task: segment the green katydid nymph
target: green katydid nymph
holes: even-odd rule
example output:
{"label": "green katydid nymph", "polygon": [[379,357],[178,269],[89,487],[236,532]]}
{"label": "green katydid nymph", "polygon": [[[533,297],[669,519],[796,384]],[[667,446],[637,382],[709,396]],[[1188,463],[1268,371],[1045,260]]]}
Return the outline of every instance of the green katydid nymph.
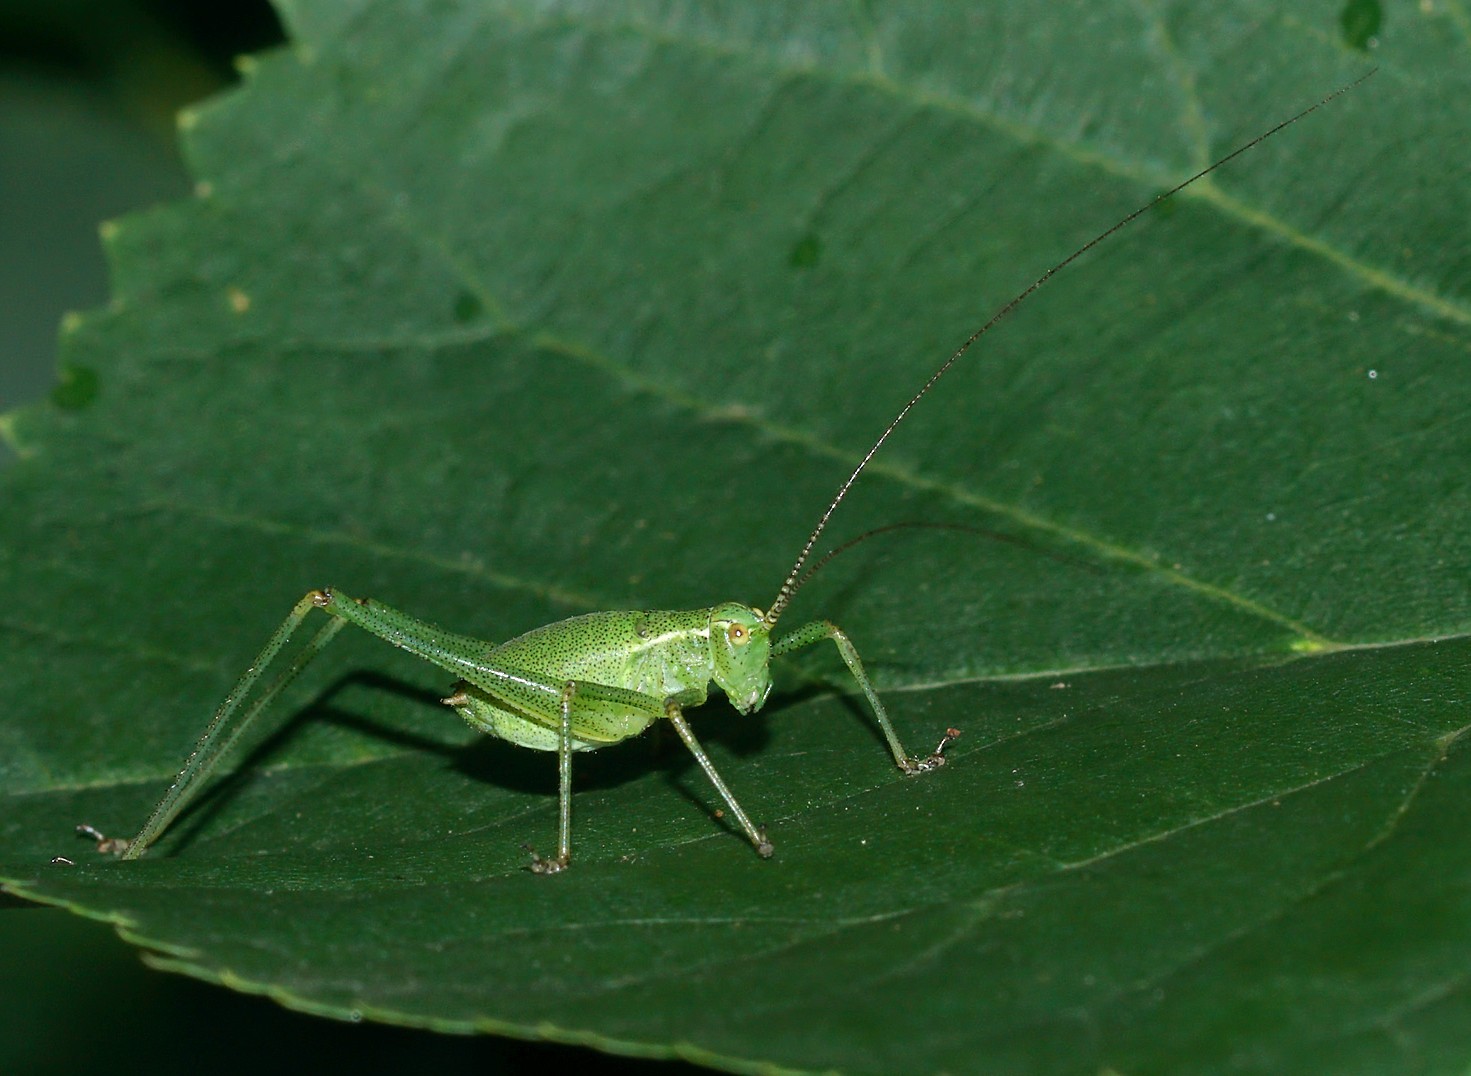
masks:
{"label": "green katydid nymph", "polygon": [[[557,753],[559,765],[559,831],[555,856],[532,854],[531,870],[545,875],[562,871],[571,863],[572,756],[633,738],[661,719],[668,721],[713,784],[735,822],[762,858],[774,851],[764,829],[753,822],[710,761],[686,720],[685,711],[706,701],[712,682],[743,715],[761,709],[772,688],[769,659],[831,639],[865,698],[899,771],[912,777],[941,769],[957,729],[942,730],[933,751],[915,756],[903,745],[848,636],[830,620],[815,620],[779,637],[775,631],[794,594],[832,554],[808,568],[809,560],[834,511],[898,425],[972,345],[1062,269],[1160,203],[1361,82],[1365,75],[1269,130],[1141,206],[1038,277],[965,340],[898,411],[833,495],[767,608],[731,601],[696,610],[595,612],[539,627],[499,645],[446,631],[380,603],[324,587],[303,595],[221,704],[158,806],[132,840],[108,839],[89,826],[78,827],[104,850],[131,860],[142,855],[196,795],[224,755],[293,678],[349,623],[442,668],[458,680],[443,701],[473,728],[526,748]],[[257,681],[316,610],[328,617],[274,680],[256,694]]]}

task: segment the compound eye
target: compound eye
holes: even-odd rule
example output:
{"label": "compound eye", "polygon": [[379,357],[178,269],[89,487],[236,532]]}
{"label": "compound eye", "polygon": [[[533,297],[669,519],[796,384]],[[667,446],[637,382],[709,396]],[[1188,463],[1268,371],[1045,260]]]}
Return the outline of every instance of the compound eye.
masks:
{"label": "compound eye", "polygon": [[738,646],[743,646],[749,641],[750,635],[749,631],[742,624],[736,623],[731,623],[727,630],[727,637],[732,644]]}

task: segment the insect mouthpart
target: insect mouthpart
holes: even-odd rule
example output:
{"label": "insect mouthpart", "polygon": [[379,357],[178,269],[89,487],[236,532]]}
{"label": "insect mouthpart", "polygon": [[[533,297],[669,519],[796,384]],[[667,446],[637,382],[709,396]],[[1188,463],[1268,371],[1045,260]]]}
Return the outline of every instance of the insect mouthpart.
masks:
{"label": "insect mouthpart", "polygon": [[768,679],[765,684],[754,689],[741,699],[731,698],[731,702],[741,714],[745,715],[760,709],[768,697],[772,687],[772,682]]}

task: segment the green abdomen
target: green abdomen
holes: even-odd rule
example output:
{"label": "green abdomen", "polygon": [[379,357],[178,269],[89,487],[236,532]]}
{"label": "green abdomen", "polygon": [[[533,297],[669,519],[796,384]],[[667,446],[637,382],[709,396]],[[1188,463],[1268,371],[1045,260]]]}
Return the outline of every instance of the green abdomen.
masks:
{"label": "green abdomen", "polygon": [[[568,680],[633,690],[658,701],[677,695],[686,706],[704,701],[711,676],[708,640],[710,610],[652,612],[618,611],[592,613],[541,627],[500,645],[487,656],[490,665],[517,672],[559,692]],[[558,749],[560,702],[545,690],[496,696],[471,686],[460,693],[465,700],[454,708],[474,728],[525,747],[550,751]],[[572,720],[573,747],[589,751],[642,733],[659,715],[655,712],[606,703],[574,701]]]}

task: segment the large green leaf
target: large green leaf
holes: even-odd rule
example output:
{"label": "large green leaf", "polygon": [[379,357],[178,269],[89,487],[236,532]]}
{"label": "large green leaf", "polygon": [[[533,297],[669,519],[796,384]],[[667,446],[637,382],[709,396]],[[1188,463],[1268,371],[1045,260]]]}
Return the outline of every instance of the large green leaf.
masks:
{"label": "large green leaf", "polygon": [[966,731],[945,771],[904,780],[852,700],[812,685],[844,682],[833,653],[784,664],[784,688],[755,719],[713,703],[696,716],[714,760],[779,849],[766,864],[709,814],[718,803],[681,748],[634,744],[578,760],[574,870],[547,880],[526,873],[521,841],[547,846],[555,830],[554,759],[474,737],[434,702],[448,679],[367,637],[344,635],[229,777],[142,861],[106,861],[67,837],[77,820],[125,833],[145,815],[214,705],[304,589],[331,582],[493,640],[587,609],[768,602],[817,513],[874,436],[949,349],[1034,276],[1129,210],[1367,67],[1362,22],[1307,4],[884,5],[352,3],[287,4],[293,47],[249,64],[247,87],[190,115],[184,134],[198,196],[109,229],[115,301],[64,328],[64,383],[52,404],[7,418],[22,460],[3,481],[0,874],[13,892],[111,920],[165,966],[333,1015],[541,1036],[743,1067],[939,1070],[1448,1069],[1471,1061],[1471,758],[1468,727],[1471,198],[1466,25],[1435,5],[1398,9],[1379,26],[1377,77],[1185,193],[1058,277],[956,368],[892,440],[837,517],[831,540],[901,518],[957,522],[1019,535],[1031,548],[932,530],[876,538],[826,569],[789,616],[833,616],[853,635],[916,751],[952,724]]}

